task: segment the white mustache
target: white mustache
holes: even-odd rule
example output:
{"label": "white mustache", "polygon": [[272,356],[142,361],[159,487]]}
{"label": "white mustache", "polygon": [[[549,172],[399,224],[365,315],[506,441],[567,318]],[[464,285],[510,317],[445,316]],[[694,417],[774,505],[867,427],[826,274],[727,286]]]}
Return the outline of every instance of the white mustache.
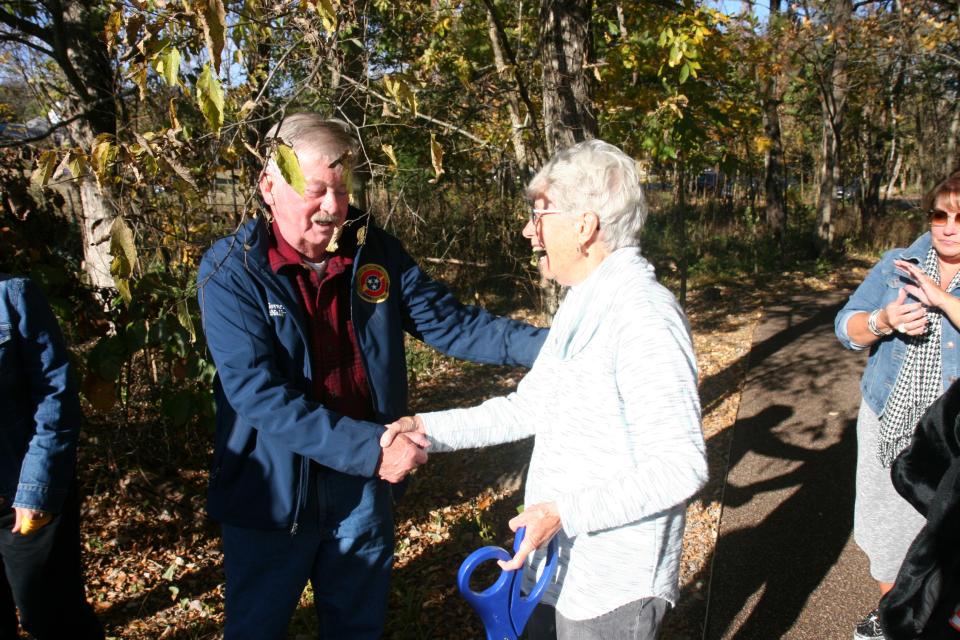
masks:
{"label": "white mustache", "polygon": [[315,214],[311,217],[311,221],[315,224],[333,224],[338,222],[338,218],[334,215],[324,214],[319,213]]}

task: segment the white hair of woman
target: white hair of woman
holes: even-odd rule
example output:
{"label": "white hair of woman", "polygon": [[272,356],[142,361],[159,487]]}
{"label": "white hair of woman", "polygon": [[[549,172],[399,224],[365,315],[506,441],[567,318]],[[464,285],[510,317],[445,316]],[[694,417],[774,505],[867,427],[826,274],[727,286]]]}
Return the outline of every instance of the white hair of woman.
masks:
{"label": "white hair of woman", "polygon": [[640,236],[647,214],[647,207],[637,173],[635,161],[615,146],[598,139],[579,143],[557,153],[533,178],[526,189],[526,196],[532,200],[541,195],[546,195],[555,208],[569,214],[596,213],[600,223],[600,240],[609,252],[625,247],[640,246]]}

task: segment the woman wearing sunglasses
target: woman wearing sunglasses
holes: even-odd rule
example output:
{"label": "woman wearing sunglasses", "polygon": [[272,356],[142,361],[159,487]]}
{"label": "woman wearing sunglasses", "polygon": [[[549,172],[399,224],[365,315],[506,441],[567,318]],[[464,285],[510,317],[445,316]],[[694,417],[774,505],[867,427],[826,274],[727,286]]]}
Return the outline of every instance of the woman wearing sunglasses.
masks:
{"label": "woman wearing sunglasses", "polygon": [[[835,318],[835,331],[843,346],[854,350],[871,349],[861,383],[862,401],[857,424],[858,449],[854,527],[855,540],[869,558],[871,575],[878,582],[881,596],[890,590],[909,546],[926,521],[895,491],[890,478],[890,466],[896,456],[907,446],[922,414],[960,374],[960,299],[960,219],[960,169],[938,184],[926,198],[930,228],[907,249],[899,248],[885,253]],[[876,609],[857,624],[854,640],[885,638]]]}

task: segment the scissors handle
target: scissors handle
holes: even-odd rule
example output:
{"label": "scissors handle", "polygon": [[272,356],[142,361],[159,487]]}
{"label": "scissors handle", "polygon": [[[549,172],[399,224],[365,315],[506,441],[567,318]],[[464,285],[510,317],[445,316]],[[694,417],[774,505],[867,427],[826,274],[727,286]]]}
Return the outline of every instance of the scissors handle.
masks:
{"label": "scissors handle", "polygon": [[514,629],[510,614],[511,586],[515,572],[502,571],[500,575],[492,585],[480,592],[473,591],[470,587],[470,579],[474,571],[483,563],[492,560],[509,560],[512,556],[501,547],[487,546],[472,552],[460,566],[457,580],[458,588],[480,617],[484,625],[488,640],[517,640],[517,634]]}
{"label": "scissors handle", "polygon": [[[547,549],[547,560],[541,575],[528,595],[523,596],[521,592],[522,578],[517,574],[511,589],[511,617],[514,628],[518,635],[523,631],[533,612],[553,578],[557,568],[558,560],[558,543],[555,535],[549,543]],[[517,532],[514,544],[514,552],[518,552],[525,533],[525,528],[521,527]]]}
{"label": "scissors handle", "polygon": [[[524,628],[556,571],[558,561],[557,542],[555,538],[549,542],[547,562],[540,578],[527,596],[521,595],[522,571],[503,571],[493,584],[479,593],[470,588],[470,578],[479,565],[490,560],[510,560],[512,556],[501,547],[489,546],[474,551],[462,564],[458,573],[458,588],[484,622],[488,640],[516,640]],[[525,533],[525,528],[519,528],[516,534],[513,547],[514,553],[518,552]]]}

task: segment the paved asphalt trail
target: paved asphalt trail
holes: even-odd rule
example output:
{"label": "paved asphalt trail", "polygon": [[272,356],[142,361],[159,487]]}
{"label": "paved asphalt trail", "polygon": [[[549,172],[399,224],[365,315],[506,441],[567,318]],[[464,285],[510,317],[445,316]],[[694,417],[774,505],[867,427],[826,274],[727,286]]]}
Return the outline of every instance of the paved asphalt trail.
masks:
{"label": "paved asphalt trail", "polygon": [[705,629],[705,640],[735,638],[743,640],[777,639],[848,640],[856,621],[876,604],[879,595],[868,573],[867,560],[852,540],[855,460],[855,423],[860,400],[859,382],[866,356],[842,348],[833,333],[833,320],[847,294],[796,296],[783,304],[767,309],[756,331],[750,355],[750,363],[733,436]]}

